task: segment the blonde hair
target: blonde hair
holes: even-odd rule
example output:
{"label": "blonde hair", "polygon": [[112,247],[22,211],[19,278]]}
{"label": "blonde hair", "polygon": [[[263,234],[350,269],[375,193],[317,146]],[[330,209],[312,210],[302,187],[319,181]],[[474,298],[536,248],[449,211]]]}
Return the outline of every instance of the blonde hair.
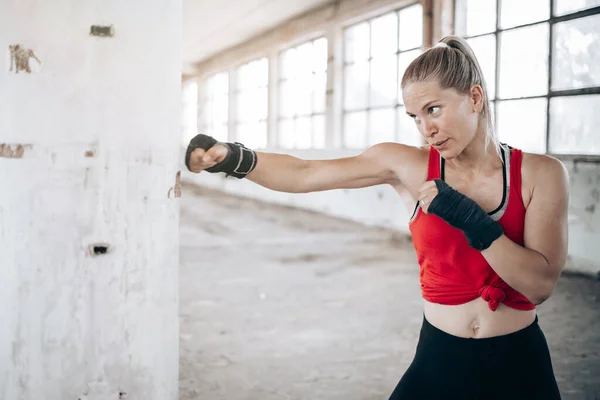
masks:
{"label": "blonde hair", "polygon": [[471,89],[475,85],[481,86],[483,93],[483,103],[482,116],[485,122],[485,147],[486,151],[491,143],[496,152],[500,156],[500,145],[494,127],[489,96],[485,79],[478,61],[471,47],[463,38],[456,36],[446,36],[437,43],[434,47],[430,48],[413,60],[404,73],[401,83],[402,88],[411,83],[436,79],[443,90],[451,88],[463,94],[469,94]]}

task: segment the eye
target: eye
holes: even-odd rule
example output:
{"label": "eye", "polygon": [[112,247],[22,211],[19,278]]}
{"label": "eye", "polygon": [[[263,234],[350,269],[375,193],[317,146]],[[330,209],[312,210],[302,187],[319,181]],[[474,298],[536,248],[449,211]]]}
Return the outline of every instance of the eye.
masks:
{"label": "eye", "polygon": [[429,107],[428,112],[430,114],[435,114],[439,112],[440,108],[439,106],[431,106],[433,107]]}

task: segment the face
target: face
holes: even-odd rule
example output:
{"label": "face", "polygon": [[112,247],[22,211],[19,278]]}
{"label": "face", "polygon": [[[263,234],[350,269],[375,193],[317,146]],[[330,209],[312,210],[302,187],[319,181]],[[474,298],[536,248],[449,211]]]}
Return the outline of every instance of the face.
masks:
{"label": "face", "polygon": [[441,153],[444,158],[449,159],[456,157],[471,143],[477,134],[483,101],[482,91],[478,85],[474,86],[469,94],[462,94],[453,89],[441,89],[437,81],[426,81],[408,84],[402,91],[407,114],[414,119],[418,129],[428,143]]}

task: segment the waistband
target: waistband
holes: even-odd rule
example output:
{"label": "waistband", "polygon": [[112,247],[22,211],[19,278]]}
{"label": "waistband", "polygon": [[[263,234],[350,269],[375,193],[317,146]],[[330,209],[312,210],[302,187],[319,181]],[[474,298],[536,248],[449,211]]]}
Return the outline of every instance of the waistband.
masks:
{"label": "waistband", "polygon": [[423,322],[421,330],[421,339],[433,339],[451,346],[464,346],[473,347],[484,346],[482,347],[495,346],[493,347],[508,345],[523,340],[527,340],[533,335],[539,333],[538,315],[536,314],[535,319],[531,324],[517,331],[507,334],[498,336],[482,338],[465,338],[453,335],[442,330],[434,326],[423,315]]}

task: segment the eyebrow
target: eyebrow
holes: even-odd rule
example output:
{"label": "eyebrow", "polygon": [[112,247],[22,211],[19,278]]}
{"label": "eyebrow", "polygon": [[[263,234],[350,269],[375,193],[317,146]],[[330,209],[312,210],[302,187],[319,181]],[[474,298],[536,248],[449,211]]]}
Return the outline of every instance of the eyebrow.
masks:
{"label": "eyebrow", "polygon": [[[422,108],[422,110],[424,110],[428,108],[428,107],[434,103],[438,102],[440,100],[436,100],[438,99],[427,102]],[[410,116],[415,115],[411,113],[410,113],[407,111],[406,110],[406,114]]]}

